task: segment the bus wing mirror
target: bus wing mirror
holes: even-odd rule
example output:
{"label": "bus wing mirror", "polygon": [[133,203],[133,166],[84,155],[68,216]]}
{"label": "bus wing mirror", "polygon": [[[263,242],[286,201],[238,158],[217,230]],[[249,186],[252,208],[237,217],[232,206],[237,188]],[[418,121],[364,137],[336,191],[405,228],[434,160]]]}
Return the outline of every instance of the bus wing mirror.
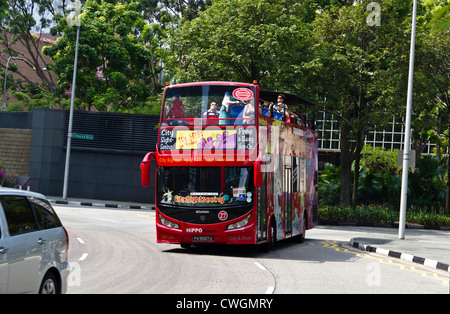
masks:
{"label": "bus wing mirror", "polygon": [[141,185],[144,187],[149,187],[150,185],[150,177],[151,161],[152,159],[156,159],[156,154],[155,152],[151,152],[146,155],[142,161],[140,166],[141,170]]}
{"label": "bus wing mirror", "polygon": [[263,178],[263,174],[261,170],[262,166],[262,162],[260,158],[258,158],[254,163],[254,186],[257,188],[262,187]]}

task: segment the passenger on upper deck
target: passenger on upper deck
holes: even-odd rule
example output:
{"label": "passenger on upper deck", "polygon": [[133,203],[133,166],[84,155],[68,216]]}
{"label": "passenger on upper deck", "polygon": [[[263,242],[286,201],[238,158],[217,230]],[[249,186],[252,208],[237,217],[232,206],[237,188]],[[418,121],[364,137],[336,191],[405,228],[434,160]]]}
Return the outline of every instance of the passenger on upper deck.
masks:
{"label": "passenger on upper deck", "polygon": [[175,94],[171,103],[172,104],[169,104],[168,112],[167,116],[169,117],[167,118],[184,118],[185,116],[183,105],[182,101],[180,99],[180,95],[176,94]]}
{"label": "passenger on upper deck", "polygon": [[272,103],[267,100],[260,100],[260,113],[265,116],[271,117],[272,115],[271,111],[273,106],[273,103]]}
{"label": "passenger on upper deck", "polygon": [[220,112],[217,108],[217,103],[213,101],[210,105],[210,108],[203,114],[206,116],[216,115],[218,116]]}
{"label": "passenger on upper deck", "polygon": [[222,125],[226,125],[230,124],[230,121],[226,119],[230,118],[231,105],[240,103],[238,102],[240,101],[231,101],[231,94],[230,92],[226,92],[222,102],[222,106],[221,107],[219,116],[220,120],[219,124]]}
{"label": "passenger on upper deck", "polygon": [[279,113],[283,114],[283,116],[288,108],[286,104],[284,103],[285,97],[285,95],[283,94],[279,94],[277,100],[277,104],[274,105],[273,108],[275,110]]}
{"label": "passenger on upper deck", "polygon": [[252,101],[251,101],[245,105],[243,113],[244,123],[245,124],[254,124],[255,122],[255,109]]}

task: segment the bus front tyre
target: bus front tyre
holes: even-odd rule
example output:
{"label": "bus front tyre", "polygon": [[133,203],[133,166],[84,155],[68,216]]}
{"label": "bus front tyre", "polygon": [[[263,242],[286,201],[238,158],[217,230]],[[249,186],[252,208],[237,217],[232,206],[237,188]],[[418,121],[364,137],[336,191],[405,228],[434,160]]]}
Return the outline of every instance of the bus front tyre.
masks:
{"label": "bus front tyre", "polygon": [[269,228],[268,239],[268,243],[270,247],[273,247],[275,245],[276,239],[276,229],[275,224],[276,223],[272,222]]}
{"label": "bus front tyre", "polygon": [[257,247],[258,252],[264,253],[268,253],[270,249],[271,248],[275,245],[276,239],[276,228],[274,223],[272,222],[269,228],[268,229],[268,233],[267,242],[260,244]]}

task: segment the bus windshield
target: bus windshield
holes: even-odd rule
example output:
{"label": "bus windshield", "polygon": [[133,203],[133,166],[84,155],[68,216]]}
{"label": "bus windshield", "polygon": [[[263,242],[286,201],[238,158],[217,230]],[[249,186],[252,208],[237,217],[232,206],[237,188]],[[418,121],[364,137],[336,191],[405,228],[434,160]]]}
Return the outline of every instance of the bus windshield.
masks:
{"label": "bus windshield", "polygon": [[253,192],[252,168],[246,167],[158,167],[158,203],[161,205],[173,205],[191,207],[208,207],[235,206],[251,205],[254,197]]}
{"label": "bus windshield", "polygon": [[202,119],[198,121],[204,121],[203,125],[255,125],[255,92],[253,87],[226,85],[198,85],[196,86],[181,86],[166,89],[163,105],[163,115],[162,126],[173,126],[194,125],[194,119]]}

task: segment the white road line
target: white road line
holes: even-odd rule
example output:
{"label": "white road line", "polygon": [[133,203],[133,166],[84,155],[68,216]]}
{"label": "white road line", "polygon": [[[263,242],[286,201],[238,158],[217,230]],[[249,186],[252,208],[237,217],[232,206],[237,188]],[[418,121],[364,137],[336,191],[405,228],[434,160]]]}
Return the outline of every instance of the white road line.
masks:
{"label": "white road line", "polygon": [[83,254],[79,259],[79,261],[82,261],[86,259],[88,255],[88,253],[83,253]]}
{"label": "white road line", "polygon": [[116,223],[118,223],[118,221],[109,219],[99,218],[95,218],[94,216],[94,219],[104,221]]}
{"label": "white road line", "polygon": [[263,265],[258,262],[254,262],[255,265],[262,270],[266,271],[267,270]]}
{"label": "white road line", "polygon": [[78,243],[85,244],[85,242],[80,238],[78,236],[76,239],[80,242]]}
{"label": "white road line", "polygon": [[[265,294],[273,294],[275,289],[275,287],[271,286],[269,286],[268,289],[267,289]],[[264,271],[267,271],[267,268],[266,268],[261,264],[258,262],[254,262],[255,265],[259,268]]]}

